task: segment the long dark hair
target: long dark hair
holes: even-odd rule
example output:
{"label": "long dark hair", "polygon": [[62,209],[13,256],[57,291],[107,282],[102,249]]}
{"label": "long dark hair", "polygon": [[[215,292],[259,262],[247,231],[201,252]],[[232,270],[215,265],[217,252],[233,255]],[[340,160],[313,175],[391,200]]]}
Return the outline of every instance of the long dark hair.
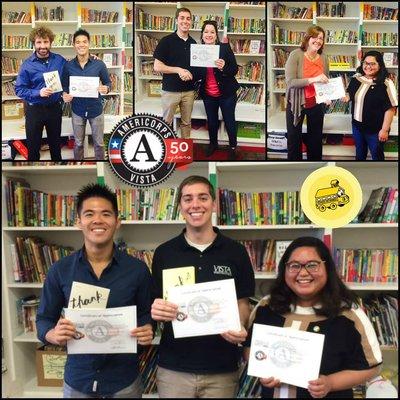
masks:
{"label": "long dark hair", "polygon": [[204,41],[202,37],[203,33],[205,29],[206,25],[210,25],[214,26],[216,34],[216,43],[214,44],[220,44],[220,42],[218,34],[218,29],[217,22],[212,20],[205,20],[203,24],[201,30],[201,34],[200,39],[201,37],[201,43],[204,44]]}
{"label": "long dark hair", "polygon": [[379,70],[374,80],[378,83],[382,83],[384,82],[386,78],[388,78],[389,74],[384,62],[382,53],[378,51],[374,50],[371,50],[364,54],[362,58],[360,66],[358,67],[356,71],[363,75],[365,75],[362,65],[366,57],[371,56],[375,58],[379,65]]}
{"label": "long dark hair", "polygon": [[354,293],[349,290],[340,279],[337,273],[334,262],[329,249],[320,239],[313,237],[301,237],[296,239],[288,246],[281,259],[278,266],[278,275],[271,288],[271,296],[269,304],[274,311],[280,314],[284,314],[291,311],[291,304],[296,305],[297,301],[297,295],[287,286],[285,279],[285,265],[289,259],[294,250],[300,247],[313,247],[321,258],[324,262],[327,274],[327,281],[320,294],[320,298],[321,308],[314,308],[316,314],[331,317],[338,315],[343,310],[350,309],[353,304],[358,304],[358,300]]}

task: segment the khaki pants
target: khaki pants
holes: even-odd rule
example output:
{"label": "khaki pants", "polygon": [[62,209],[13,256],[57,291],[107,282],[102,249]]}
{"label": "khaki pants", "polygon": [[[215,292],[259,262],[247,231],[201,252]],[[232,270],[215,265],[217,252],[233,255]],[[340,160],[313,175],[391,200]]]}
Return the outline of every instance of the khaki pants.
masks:
{"label": "khaki pants", "polygon": [[161,98],[162,103],[163,115],[164,120],[168,123],[172,125],[173,118],[177,105],[181,106],[180,107],[181,119],[180,129],[182,138],[190,138],[191,128],[191,116],[193,108],[194,99],[195,91],[177,92],[171,92],[163,90]]}
{"label": "khaki pants", "polygon": [[236,398],[238,389],[239,371],[227,373],[205,374],[199,374],[180,372],[158,367],[157,376],[157,386],[159,398]]}

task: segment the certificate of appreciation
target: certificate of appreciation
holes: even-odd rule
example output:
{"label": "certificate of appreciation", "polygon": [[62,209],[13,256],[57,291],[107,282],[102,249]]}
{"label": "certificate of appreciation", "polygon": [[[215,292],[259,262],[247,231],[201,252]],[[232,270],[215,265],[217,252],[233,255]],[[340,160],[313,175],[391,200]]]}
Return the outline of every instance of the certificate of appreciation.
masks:
{"label": "certificate of appreciation", "polygon": [[343,84],[342,77],[338,77],[329,79],[328,83],[314,83],[316,94],[316,101],[318,104],[324,102],[328,100],[334,100],[339,99],[345,97],[345,90]]}
{"label": "certificate of appreciation", "polygon": [[70,76],[69,94],[75,97],[92,98],[99,98],[98,86],[99,88],[99,77],[75,76]]}
{"label": "certificate of appreciation", "polygon": [[169,290],[169,301],[178,305],[178,315],[176,320],[172,321],[172,324],[175,338],[189,337],[219,334],[229,330],[240,331],[241,327],[235,287],[233,279],[224,280],[181,286],[171,287]]}
{"label": "certificate of appreciation", "polygon": [[136,306],[127,306],[104,309],[64,309],[65,313],[65,317],[75,324],[77,333],[75,337],[67,342],[68,354],[99,354],[122,353],[137,353],[137,339],[129,334],[130,330],[136,327]]}
{"label": "certificate of appreciation", "polygon": [[319,373],[324,340],[325,335],[302,331],[290,328],[283,328],[266,325],[254,324],[250,352],[248,370],[248,375],[265,378],[269,377],[273,377],[285,383],[305,388],[308,388],[308,381],[319,378]]}
{"label": "certificate of appreciation", "polygon": [[190,44],[190,66],[199,67],[216,67],[215,62],[219,57],[219,50],[220,46],[217,45]]}

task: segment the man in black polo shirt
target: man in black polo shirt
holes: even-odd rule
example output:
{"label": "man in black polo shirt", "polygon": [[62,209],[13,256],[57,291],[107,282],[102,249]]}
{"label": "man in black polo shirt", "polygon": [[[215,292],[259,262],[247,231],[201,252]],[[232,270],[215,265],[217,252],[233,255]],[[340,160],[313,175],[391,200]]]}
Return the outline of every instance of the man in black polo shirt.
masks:
{"label": "man in black polo shirt", "polygon": [[194,94],[193,77],[190,71],[190,44],[196,44],[196,42],[189,34],[192,19],[190,10],[186,8],[179,8],[176,12],[177,31],[161,39],[154,52],[154,71],[163,73],[162,88],[162,99],[163,117],[166,122],[171,123],[175,112],[176,106],[180,105],[181,120],[180,129],[182,138],[189,138],[191,130],[191,117],[194,99]]}
{"label": "man in black polo shirt", "polygon": [[[199,176],[190,176],[181,183],[178,192],[178,200],[182,214],[186,221],[186,227],[180,235],[162,244],[156,249],[153,260],[152,269],[155,287],[155,300],[152,306],[152,319],[165,322],[159,349],[159,365],[157,375],[157,385],[159,398],[172,398],[176,397],[229,398],[236,397],[239,376],[238,372],[239,352],[238,344],[244,341],[247,335],[246,328],[250,311],[248,297],[253,295],[255,287],[254,274],[249,257],[244,247],[235,241],[222,235],[212,224],[211,218],[216,206],[214,188],[206,178]],[[242,328],[240,332],[229,331],[223,334],[175,339],[170,321],[175,320],[177,313],[177,305],[162,299],[163,288],[162,270],[193,266],[195,271],[195,282],[199,283],[234,278]]]}

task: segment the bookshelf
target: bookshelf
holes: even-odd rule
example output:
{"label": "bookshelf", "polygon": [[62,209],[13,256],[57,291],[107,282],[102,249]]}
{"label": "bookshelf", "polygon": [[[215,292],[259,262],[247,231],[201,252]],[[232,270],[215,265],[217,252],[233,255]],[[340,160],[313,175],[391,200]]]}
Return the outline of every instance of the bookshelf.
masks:
{"label": "bookshelf", "polygon": [[[225,35],[230,42],[241,40],[265,40],[265,33],[243,33],[233,32],[228,29],[228,17],[242,18],[265,19],[265,5],[243,5],[226,2],[170,2],[166,3],[144,2],[135,2],[135,17],[140,10],[148,14],[169,17],[169,29],[143,29],[146,27],[135,23],[135,111],[151,113],[157,115],[162,115],[161,98],[149,95],[149,82],[161,85],[162,75],[151,74],[151,70],[144,74],[142,70],[142,63],[151,63],[153,59],[153,51],[141,52],[139,48],[139,38],[144,35],[154,41],[154,46],[157,41],[174,31],[174,18],[176,7],[187,7],[192,11],[194,28],[188,33],[200,44],[200,32],[202,23],[195,19],[199,16],[206,16],[210,19],[218,18],[224,24],[219,26],[218,34],[221,40]],[[236,109],[236,121],[259,123],[264,127],[260,138],[247,138],[238,136],[238,145],[247,145],[257,147],[265,147],[265,91],[266,87],[265,80],[266,76],[265,68],[266,62],[264,53],[256,54],[234,51],[238,65],[245,65],[251,62],[258,62],[264,65],[263,77],[256,81],[238,78],[239,84],[244,87],[252,87],[262,92],[260,105],[242,101],[238,102]],[[198,143],[209,143],[208,131],[206,127],[206,115],[202,99],[194,101],[192,120],[197,120],[198,127],[192,127],[191,137]],[[228,138],[220,112],[218,117],[221,121],[218,138],[220,144],[228,144]],[[178,111],[173,120],[175,130],[179,125],[180,115]]]}
{"label": "bookshelf", "polygon": [[[284,71],[284,64],[289,53],[300,45],[300,40],[290,44],[274,40],[273,27],[294,32],[305,32],[310,25],[316,24],[322,27],[326,33],[324,52],[329,58],[332,63],[342,61],[348,64],[330,64],[330,76],[352,76],[360,63],[358,58],[361,53],[369,50],[376,49],[382,52],[398,52],[398,43],[394,46],[366,46],[366,39],[362,40],[364,32],[371,33],[381,32],[394,35],[398,29],[398,21],[371,20],[364,18],[363,9],[369,4],[376,6],[398,8],[398,2],[342,2],[345,6],[345,12],[343,17],[337,15],[330,17],[333,5],[338,7],[339,2],[279,2],[288,8],[298,8],[311,10],[307,13],[300,14],[295,18],[286,18],[286,14],[282,12],[283,17],[276,17],[273,11],[276,6],[276,2],[269,2],[267,12],[267,27],[269,34],[267,38],[267,46],[270,56],[268,60],[268,88],[270,99],[270,103],[267,109],[268,133],[280,135],[286,133],[285,96]],[[352,135],[350,104],[346,107],[342,102],[338,101],[335,108],[325,113],[323,133],[327,136],[328,144],[330,135]],[[355,148],[353,144],[347,145],[323,144],[323,160],[355,160]],[[341,30],[354,32],[357,36],[357,40],[341,39],[328,40],[329,32],[340,32]],[[390,134],[391,139],[398,140],[398,117],[395,115]],[[274,152],[268,151],[268,159],[287,159],[286,152]],[[385,152],[385,159],[398,159],[398,152]],[[389,73],[397,75],[398,65],[388,67]],[[327,5],[331,8],[325,13],[323,5]],[[303,132],[306,132],[306,123],[303,123]],[[398,86],[396,77],[396,88]]]}
{"label": "bookshelf", "polygon": [[[60,244],[78,249],[82,244],[82,237],[77,227],[7,227],[7,214],[4,202],[2,210],[2,260],[3,332],[5,356],[7,361],[8,371],[2,381],[7,383],[3,389],[4,397],[62,397],[61,388],[38,387],[36,383],[35,349],[39,342],[32,333],[23,334],[23,329],[17,322],[15,302],[18,298],[33,294],[39,295],[42,287],[41,283],[20,283],[14,282],[10,246],[17,236],[27,237],[32,236],[38,237],[49,243]],[[304,179],[317,168],[328,165],[337,165],[347,169],[357,177],[363,190],[363,207],[366,203],[372,190],[380,186],[397,187],[398,166],[394,162],[360,163],[344,162],[331,163],[321,162],[242,162],[203,163],[199,162],[190,165],[186,170],[176,170],[170,179],[156,188],[176,187],[188,175],[197,174],[207,177],[216,184],[216,188],[226,188],[247,192],[262,192],[299,190]],[[213,224],[219,227],[223,234],[238,240],[254,240],[259,239],[292,240],[300,236],[309,235],[325,240],[329,236],[335,248],[397,248],[398,223],[378,224],[374,223],[352,224],[342,228],[332,229],[323,229],[312,224],[296,225],[254,225],[242,226],[218,225],[217,214],[213,214]],[[29,182],[32,188],[50,193],[75,194],[82,185],[90,182],[103,181],[113,189],[120,188],[131,189],[116,177],[107,164],[98,162],[90,165],[66,165],[48,166],[44,164],[36,166],[14,166],[4,162],[2,169],[2,185],[4,190],[6,180],[11,177],[23,178]],[[129,247],[144,250],[152,250],[161,243],[180,233],[184,226],[184,221],[124,221],[115,239],[123,238]],[[394,295],[398,288],[398,284],[358,284],[347,284],[363,298],[372,293],[388,293]],[[261,296],[268,293],[274,274],[256,272],[256,295]],[[388,365],[397,367],[396,351],[391,347],[384,347],[385,368]]]}
{"label": "bookshelf", "polygon": [[[109,74],[114,74],[117,81],[117,89],[105,95],[105,133],[110,133],[112,128],[125,116],[133,113],[133,83],[127,86],[129,79],[124,77],[128,75],[133,79],[133,72],[132,58],[133,48],[132,44],[133,36],[133,21],[127,21],[128,10],[132,10],[133,6],[131,2],[117,2],[101,3],[101,9],[110,12],[118,12],[118,17],[115,22],[89,22],[81,15],[82,9],[100,9],[99,3],[93,2],[67,2],[62,4],[64,11],[64,19],[60,21],[44,21],[35,17],[35,6],[41,11],[45,6],[48,11],[52,8],[56,8],[57,4],[50,2],[9,2],[2,5],[2,12],[23,12],[31,14],[31,23],[2,23],[3,35],[19,35],[28,36],[32,29],[42,24],[47,26],[55,33],[56,37],[51,50],[68,59],[75,58],[75,52],[72,45],[55,46],[59,34],[72,34],[79,28],[87,30],[91,36],[91,42],[90,53],[102,58],[104,54],[113,54],[114,60],[112,66],[108,67]],[[5,70],[2,67],[2,84],[7,80],[15,80],[18,72],[18,65],[32,53],[32,48],[24,49],[16,49],[2,48],[2,59],[6,57],[18,60],[16,66]],[[25,139],[24,118],[11,120],[2,120],[2,141]],[[115,35],[115,46],[100,47],[95,45],[95,35]],[[71,118],[63,115],[61,136],[66,137],[73,136]],[[92,144],[88,149],[88,136],[86,136],[85,157],[93,157],[93,151]],[[2,95],[2,103],[6,100],[18,100],[16,95]],[[73,158],[72,152],[63,148],[63,158]],[[108,103],[112,100],[119,104],[118,109]],[[91,130],[87,128],[87,133],[91,136]],[[48,154],[42,151],[42,158]],[[47,137],[44,131],[43,138]],[[38,17],[43,18],[39,13]]]}

